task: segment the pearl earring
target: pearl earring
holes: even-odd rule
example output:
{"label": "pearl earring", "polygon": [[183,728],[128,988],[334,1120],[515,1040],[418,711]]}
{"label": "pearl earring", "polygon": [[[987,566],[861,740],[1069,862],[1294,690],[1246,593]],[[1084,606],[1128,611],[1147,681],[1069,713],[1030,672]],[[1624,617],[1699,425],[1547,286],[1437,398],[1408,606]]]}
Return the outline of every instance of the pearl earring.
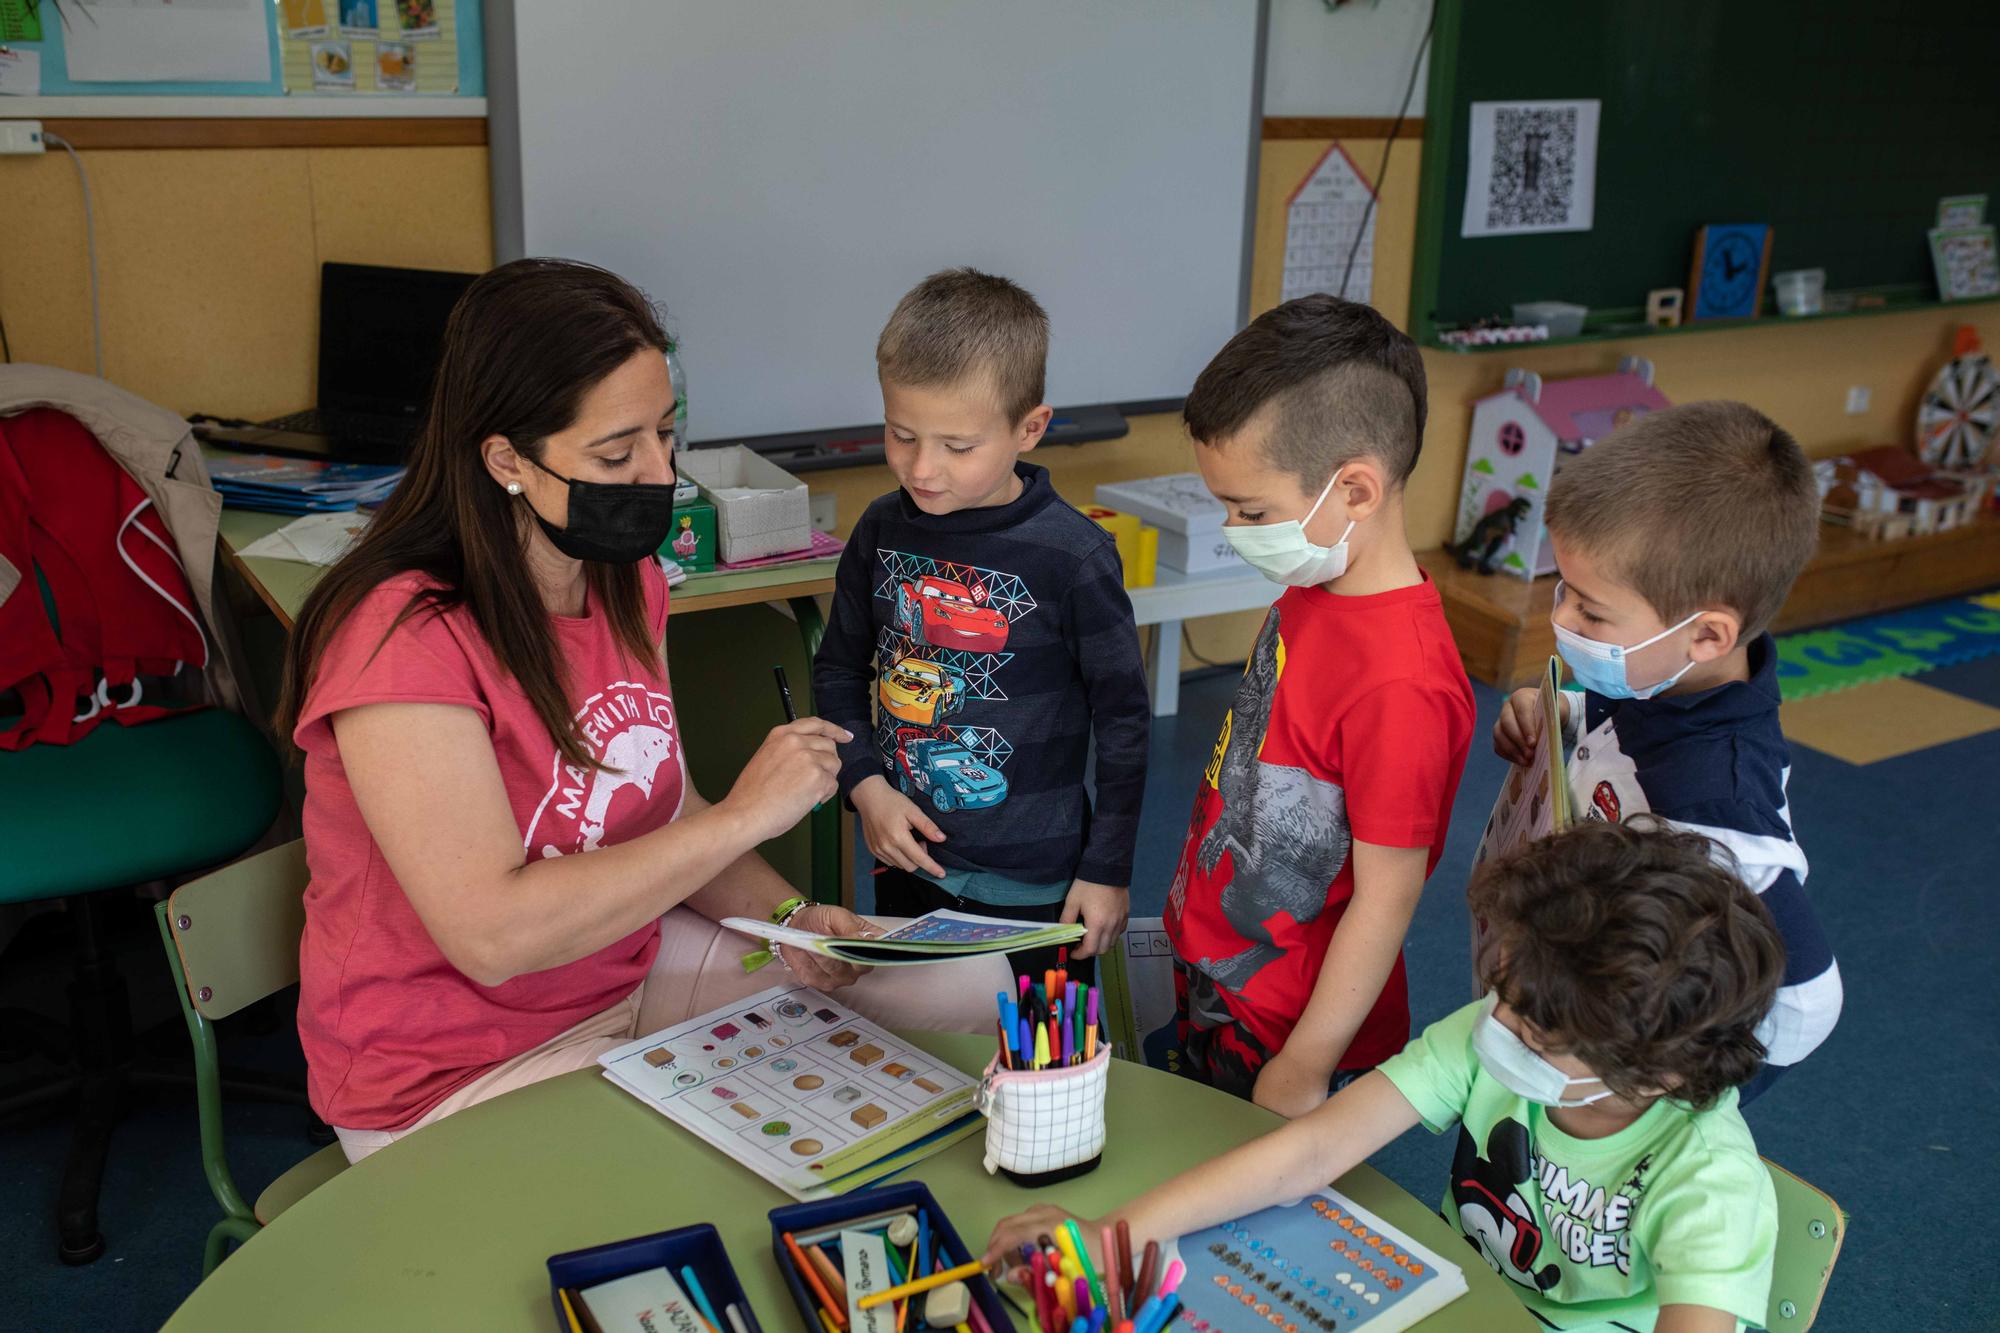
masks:
{"label": "pearl earring", "polygon": [[522,486],[517,482],[507,484],[506,490],[508,494],[517,496],[522,493]]}

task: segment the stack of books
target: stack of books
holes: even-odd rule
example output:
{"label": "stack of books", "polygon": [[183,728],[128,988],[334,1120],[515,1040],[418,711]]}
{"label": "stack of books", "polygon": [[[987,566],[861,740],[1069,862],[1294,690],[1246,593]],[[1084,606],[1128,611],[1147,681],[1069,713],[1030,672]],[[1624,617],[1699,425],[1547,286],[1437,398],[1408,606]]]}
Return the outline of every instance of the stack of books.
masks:
{"label": "stack of books", "polygon": [[278,513],[299,514],[342,511],[379,504],[389,496],[403,476],[404,469],[398,466],[334,462],[250,454],[210,457],[208,465],[213,486],[230,507]]}

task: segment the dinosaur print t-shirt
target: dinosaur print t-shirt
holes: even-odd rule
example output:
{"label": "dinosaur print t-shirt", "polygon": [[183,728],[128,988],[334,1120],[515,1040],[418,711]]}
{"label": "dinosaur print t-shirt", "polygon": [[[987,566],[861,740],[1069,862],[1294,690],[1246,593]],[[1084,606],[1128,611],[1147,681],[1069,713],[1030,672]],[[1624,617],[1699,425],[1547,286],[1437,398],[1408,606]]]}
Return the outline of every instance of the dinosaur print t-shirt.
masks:
{"label": "dinosaur print t-shirt", "polygon": [[[664,666],[632,661],[621,649],[601,608],[552,620],[571,708],[584,742],[605,768],[593,771],[568,765],[513,677],[502,668],[465,608],[420,612],[388,631],[422,581],[407,574],[390,579],[365,597],[329,642],[293,735],[305,758],[304,829],[309,867],[298,1018],[312,1106],[326,1122],[345,1128],[391,1130],[405,1127],[458,1086],[622,1000],[641,984],[660,944],[657,922],[575,962],[485,987],[458,971],[440,952],[390,869],[356,805],[329,719],[339,710],[386,702],[460,705],[474,711],[486,729],[520,836],[522,862],[583,853],[631,839],[676,818],[687,782],[681,739]],[[668,590],[656,562],[642,565],[649,627],[655,643],[664,639]]]}
{"label": "dinosaur print t-shirt", "polygon": [[1547,1327],[1565,1330],[1651,1330],[1662,1304],[1690,1304],[1723,1310],[1760,1325],[1766,1311],[1777,1231],[1775,1190],[1731,1089],[1705,1112],[1661,1098],[1630,1125],[1604,1138],[1576,1139],[1550,1122],[1548,1110],[1510,1092],[1484,1071],[1471,1045],[1484,1006],[1477,1001],[1438,1021],[1380,1068],[1435,1134],[1457,1128],[1457,1148],[1439,1212]]}
{"label": "dinosaur print t-shirt", "polygon": [[[1319,587],[1291,588],[1280,597],[1266,619],[1202,780],[1166,912],[1166,926],[1187,981],[1187,1019],[1197,1030],[1239,1024],[1264,1052],[1281,1050],[1313,992],[1330,939],[1354,891],[1351,842],[1429,850],[1427,874],[1441,853],[1474,722],[1474,701],[1435,588],[1426,576],[1420,584],[1369,596],[1336,596]],[[1400,1049],[1409,1037],[1407,987],[1400,955],[1383,991],[1338,1064],[1343,1070],[1373,1066]]]}

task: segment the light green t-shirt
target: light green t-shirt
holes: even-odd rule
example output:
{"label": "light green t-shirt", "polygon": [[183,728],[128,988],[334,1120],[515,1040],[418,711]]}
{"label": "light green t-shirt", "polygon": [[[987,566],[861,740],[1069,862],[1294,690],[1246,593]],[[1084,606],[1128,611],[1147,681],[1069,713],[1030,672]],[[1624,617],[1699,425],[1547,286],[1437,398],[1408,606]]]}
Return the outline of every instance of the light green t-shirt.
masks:
{"label": "light green t-shirt", "polygon": [[1731,1091],[1705,1112],[1662,1098],[1625,1129],[1600,1139],[1575,1139],[1549,1122],[1547,1109],[1512,1093],[1483,1070],[1471,1042],[1482,1008],[1477,1001],[1437,1022],[1380,1067],[1435,1134],[1459,1125],[1459,1139],[1441,1212],[1544,1322],[1557,1329],[1652,1329],[1662,1304],[1691,1304],[1726,1310],[1746,1322],[1760,1324],[1766,1311],[1777,1230],[1775,1191]]}

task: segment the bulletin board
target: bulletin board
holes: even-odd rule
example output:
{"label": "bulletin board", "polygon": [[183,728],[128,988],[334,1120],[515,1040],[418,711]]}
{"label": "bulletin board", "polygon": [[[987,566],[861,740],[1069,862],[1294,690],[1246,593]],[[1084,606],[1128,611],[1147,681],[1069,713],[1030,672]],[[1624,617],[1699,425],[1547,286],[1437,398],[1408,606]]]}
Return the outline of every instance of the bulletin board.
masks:
{"label": "bulletin board", "polygon": [[[1439,329],[1510,311],[1513,302],[1562,299],[1602,311],[1641,308],[1649,289],[1687,284],[1695,229],[1706,223],[1769,223],[1775,232],[1770,269],[1825,268],[1828,289],[1936,297],[1927,237],[1941,197],[1985,192],[2000,199],[2000,116],[1994,112],[1992,66],[1990,0],[1935,0],[1919,6],[1831,0],[1823,4],[1746,5],[1728,0],[1545,0],[1533,6],[1437,0],[1411,309],[1414,334],[1432,342]],[[1464,235],[1475,105],[1596,101],[1594,211],[1588,230]]]}
{"label": "bulletin board", "polygon": [[[483,0],[347,0],[344,6],[357,21],[364,10],[376,19],[372,30],[358,21],[349,33],[339,31],[343,0],[271,0],[260,5],[267,30],[268,66],[261,80],[228,82],[179,80],[106,82],[72,80],[70,74],[65,28],[91,21],[81,0],[0,0],[0,45],[38,53],[42,98],[241,98],[242,108],[203,114],[270,115],[271,108],[256,101],[289,96],[375,98],[422,96],[484,98]],[[312,46],[345,43],[352,86],[313,75]],[[293,31],[324,27],[328,35],[315,39],[285,37],[289,17]],[[36,41],[8,35],[24,21],[41,32]],[[404,15],[431,21],[406,26]],[[0,114],[15,99],[0,98]],[[131,111],[117,114],[144,114],[137,103]],[[165,0],[127,0],[142,5]],[[382,47],[393,48],[384,62]]]}

